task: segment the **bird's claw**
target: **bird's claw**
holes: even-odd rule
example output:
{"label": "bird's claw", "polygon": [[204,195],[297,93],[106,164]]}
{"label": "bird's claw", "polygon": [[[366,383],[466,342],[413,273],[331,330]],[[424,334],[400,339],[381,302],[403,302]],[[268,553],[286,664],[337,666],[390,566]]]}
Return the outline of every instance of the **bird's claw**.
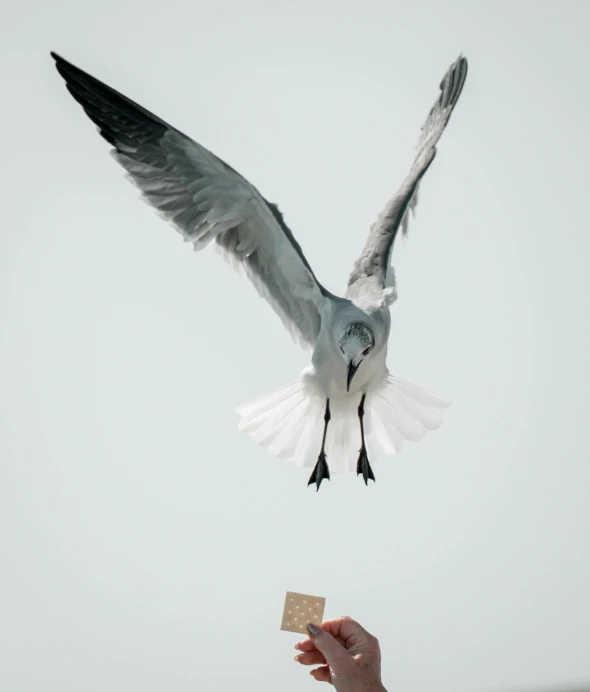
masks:
{"label": "bird's claw", "polygon": [[308,486],[314,483],[316,484],[316,492],[318,491],[322,481],[325,479],[330,480],[330,475],[324,451],[322,450],[319,455],[318,460],[308,482]]}
{"label": "bird's claw", "polygon": [[357,475],[362,474],[365,484],[368,485],[368,479],[375,481],[375,477],[374,475],[368,459],[366,448],[363,443],[359,453],[359,457],[357,463]]}

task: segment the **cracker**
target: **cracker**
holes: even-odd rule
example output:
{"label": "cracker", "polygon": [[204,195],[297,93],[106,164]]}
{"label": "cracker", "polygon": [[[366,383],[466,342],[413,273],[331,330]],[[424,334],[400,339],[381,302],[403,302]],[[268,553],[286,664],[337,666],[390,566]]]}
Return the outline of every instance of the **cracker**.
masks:
{"label": "cracker", "polygon": [[307,634],[306,624],[310,623],[320,626],[323,620],[325,604],[325,598],[291,592],[287,592],[286,594],[282,620],[280,630]]}

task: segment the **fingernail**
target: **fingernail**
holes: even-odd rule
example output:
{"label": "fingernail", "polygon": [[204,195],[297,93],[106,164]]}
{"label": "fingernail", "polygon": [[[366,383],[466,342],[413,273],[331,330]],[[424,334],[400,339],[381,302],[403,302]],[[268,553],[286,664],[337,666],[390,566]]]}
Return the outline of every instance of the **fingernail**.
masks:
{"label": "fingernail", "polygon": [[311,623],[307,624],[307,629],[309,634],[312,639],[315,639],[317,635],[321,632],[321,629],[315,625]]}

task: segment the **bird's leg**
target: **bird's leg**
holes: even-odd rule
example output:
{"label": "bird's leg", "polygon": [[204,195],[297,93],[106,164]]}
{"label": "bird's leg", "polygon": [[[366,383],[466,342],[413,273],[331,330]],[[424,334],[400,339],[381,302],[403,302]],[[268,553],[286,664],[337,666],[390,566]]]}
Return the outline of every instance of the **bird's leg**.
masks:
{"label": "bird's leg", "polygon": [[319,488],[323,479],[325,478],[330,480],[330,475],[326,459],[325,451],[324,451],[326,439],[328,424],[331,418],[329,403],[329,399],[327,398],[324,419],[324,429],[321,450],[315,467],[308,482],[308,486],[316,482],[316,493]]}
{"label": "bird's leg", "polygon": [[358,409],[358,414],[360,423],[361,435],[361,448],[359,451],[359,455],[357,463],[357,475],[362,474],[366,485],[368,485],[368,479],[372,479],[375,483],[375,478],[368,459],[365,443],[364,428],[364,410],[365,394],[363,394]]}

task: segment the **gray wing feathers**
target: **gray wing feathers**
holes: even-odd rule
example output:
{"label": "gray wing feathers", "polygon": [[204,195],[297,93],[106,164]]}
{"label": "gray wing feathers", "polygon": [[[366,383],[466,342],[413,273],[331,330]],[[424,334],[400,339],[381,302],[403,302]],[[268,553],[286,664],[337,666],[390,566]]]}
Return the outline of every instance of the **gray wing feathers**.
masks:
{"label": "gray wing feathers", "polygon": [[192,242],[196,250],[200,250],[219,234],[245,222],[252,213],[258,196],[253,188],[247,185],[230,169],[222,168],[221,162],[206,150],[176,131],[166,130],[155,146],[145,146],[133,149],[120,147],[112,152],[114,157],[125,169],[131,182],[138,187],[147,201],[182,234],[187,242]]}
{"label": "gray wing feathers", "polygon": [[324,296],[313,275],[302,263],[298,253],[278,225],[269,206],[251,186],[244,184],[243,179],[231,170],[220,170],[216,160],[205,150],[194,142],[181,141],[179,133],[168,131],[161,142],[161,150],[171,152],[167,158],[173,168],[174,176],[158,177],[158,168],[144,162],[139,163],[124,153],[114,152],[115,157],[127,171],[131,180],[142,192],[147,201],[193,245],[195,251],[200,251],[215,240],[217,251],[239,272],[249,278],[260,295],[271,305],[295,340],[304,346],[314,342],[319,331],[320,321],[317,303]]}
{"label": "gray wing feathers", "polygon": [[144,199],[189,242],[199,251],[214,241],[220,253],[251,280],[258,291],[273,307],[296,340],[304,346],[315,342],[320,326],[320,307],[329,294],[318,282],[300,248],[275,205],[268,203],[253,186],[238,173],[205,148],[119,93],[52,53],[70,92],[98,127],[100,133],[113,147],[112,155],[125,170],[128,178],[141,192]]}
{"label": "gray wing feathers", "polygon": [[[310,301],[299,299],[293,285],[287,291],[262,254],[255,252],[244,254],[244,250],[240,249],[244,244],[248,244],[247,235],[239,232],[243,229],[234,228],[217,237],[217,250],[237,271],[246,275],[250,280],[260,295],[267,300],[282,320],[284,325],[296,341],[304,346],[309,345],[310,341],[302,338],[301,334],[317,335],[321,325],[320,314],[316,308],[310,309]],[[303,286],[302,294],[307,292]]]}
{"label": "gray wing feathers", "polygon": [[446,73],[440,85],[441,93],[430,111],[421,131],[413,164],[403,183],[388,203],[371,228],[367,242],[361,255],[355,264],[349,280],[349,294],[354,294],[356,284],[362,284],[364,292],[372,289],[376,292],[382,291],[393,280],[389,265],[394,240],[401,225],[403,234],[407,233],[409,214],[414,212],[417,204],[419,184],[434,159],[437,150],[436,146],[448,122],[461,93],[467,74],[467,61],[463,56],[459,56]]}

